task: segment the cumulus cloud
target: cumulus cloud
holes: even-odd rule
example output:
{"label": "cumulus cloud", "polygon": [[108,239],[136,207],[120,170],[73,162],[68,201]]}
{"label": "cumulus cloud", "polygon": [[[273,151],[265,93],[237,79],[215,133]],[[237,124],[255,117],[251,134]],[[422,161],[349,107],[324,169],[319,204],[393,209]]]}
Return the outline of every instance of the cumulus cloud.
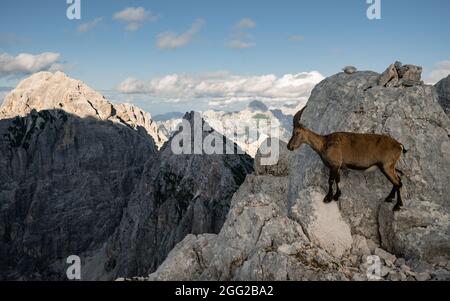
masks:
{"label": "cumulus cloud", "polygon": [[448,61],[442,61],[436,64],[427,77],[426,76],[425,82],[429,84],[435,84],[441,80],[449,75],[450,75],[450,60],[446,60]]}
{"label": "cumulus cloud", "polygon": [[154,21],[158,18],[150,11],[148,11],[142,7],[128,7],[121,11],[114,14],[113,19],[119,21],[126,23],[126,30],[130,31],[134,31],[138,29],[147,21]]}
{"label": "cumulus cloud", "polygon": [[191,25],[190,29],[183,33],[179,34],[172,31],[167,31],[159,34],[157,38],[157,47],[161,49],[172,49],[179,48],[183,47],[189,43],[195,35],[195,34],[199,32],[206,22],[202,19],[198,19]]}
{"label": "cumulus cloud", "polygon": [[77,30],[79,33],[83,33],[88,31],[92,29],[98,25],[98,24],[104,19],[100,17],[91,21],[83,23],[82,24],[78,26]]}
{"label": "cumulus cloud", "polygon": [[308,97],[313,87],[324,78],[320,73],[316,71],[293,74],[286,74],[280,77],[272,74],[251,76],[234,75],[229,73],[223,72],[216,73],[214,76],[193,76],[174,74],[146,81],[139,80],[135,78],[128,78],[119,85],[118,89],[121,93],[138,94],[144,94],[169,102],[188,102],[198,100],[207,100],[211,106],[223,106],[238,102],[243,102],[256,99],[265,101],[269,104],[291,101],[295,102],[303,100]]}
{"label": "cumulus cloud", "polygon": [[233,49],[245,49],[253,47],[256,45],[253,41],[253,35],[247,31],[256,27],[256,22],[249,18],[244,18],[239,21],[233,26],[233,30],[230,41],[228,42],[228,46]]}
{"label": "cumulus cloud", "polygon": [[11,77],[25,75],[41,71],[56,71],[64,69],[60,61],[60,53],[45,52],[40,54],[35,55],[26,53],[18,54],[17,56],[13,56],[6,53],[0,53],[0,77]]}

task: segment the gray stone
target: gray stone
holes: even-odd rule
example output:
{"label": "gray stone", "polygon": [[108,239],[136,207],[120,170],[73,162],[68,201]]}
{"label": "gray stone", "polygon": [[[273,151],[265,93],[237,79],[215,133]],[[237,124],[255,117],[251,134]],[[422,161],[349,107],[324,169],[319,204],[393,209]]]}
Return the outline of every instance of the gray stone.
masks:
{"label": "gray stone", "polygon": [[396,260],[396,256],[391,254],[380,248],[376,248],[378,249],[375,249],[374,255],[376,255],[378,256],[386,262],[388,262],[391,264],[393,264]]}
{"label": "gray stone", "polygon": [[386,87],[402,87],[400,86],[411,87],[424,84],[421,80],[422,68],[418,66],[412,65],[402,65],[402,63],[397,61],[389,66],[381,75],[378,80],[378,85]]}
{"label": "gray stone", "polygon": [[447,115],[450,116],[450,74],[449,76],[443,79],[436,84],[435,87],[439,96],[439,102],[442,107]]}
{"label": "gray stone", "polygon": [[396,262],[395,260],[395,264],[397,267],[401,267],[405,265],[406,265],[406,260],[403,258],[397,258]]}
{"label": "gray stone", "polygon": [[[344,131],[362,133],[373,133],[389,135],[405,145],[408,152],[400,161],[397,167],[403,171],[403,196],[405,205],[401,211],[394,213],[392,209],[394,205],[383,202],[393,187],[380,172],[368,173],[343,170],[341,179],[342,196],[338,204],[323,204],[322,201],[328,189],[328,171],[316,153],[306,146],[295,152],[290,174],[289,203],[290,216],[302,225],[309,237],[314,237],[316,229],[310,226],[324,218],[330,223],[322,227],[332,232],[340,228],[339,233],[348,237],[349,232],[341,223],[349,224],[351,235],[361,235],[375,242],[391,253],[404,257],[438,262],[449,259],[450,249],[450,239],[448,229],[450,205],[447,198],[450,193],[450,175],[447,171],[450,167],[450,120],[438,104],[436,91],[433,86],[419,85],[407,89],[395,88],[385,88],[377,86],[379,74],[371,72],[360,72],[350,78],[344,74],[338,74],[324,80],[314,88],[301,121],[309,128],[317,133],[325,135],[334,132]],[[340,242],[345,241],[334,234],[324,238],[324,245],[336,241]]]}
{"label": "gray stone", "polygon": [[417,273],[415,276],[416,280],[419,281],[426,281],[431,280],[431,275],[429,273],[425,272],[421,273]]}
{"label": "gray stone", "polygon": [[378,81],[378,85],[383,86],[394,86],[398,83],[399,77],[397,69],[394,64],[392,64],[386,69],[380,77]]}
{"label": "gray stone", "polygon": [[382,266],[384,267],[381,267],[380,272],[380,276],[382,277],[386,277],[391,271],[392,270],[388,267],[386,266]]}
{"label": "gray stone", "polygon": [[[226,221],[221,231],[216,237],[210,238],[207,247],[198,248],[201,237],[188,237],[171,252],[165,262],[160,266],[156,272],[150,275],[149,280],[167,280],[184,279],[184,271],[193,271],[187,277],[191,280],[343,280],[352,279],[346,269],[339,264],[337,259],[321,249],[312,244],[303,232],[301,225],[286,217],[288,178],[284,175],[287,171],[277,172],[278,177],[273,175],[269,169],[261,174],[248,176],[243,184],[233,198],[230,210]],[[194,248],[199,256],[192,256]]]}
{"label": "gray stone", "polygon": [[[289,152],[287,148],[287,143],[284,142],[275,138],[269,138],[261,144],[261,146],[258,150],[255,159],[255,171],[257,175],[271,175],[276,177],[281,176],[287,176],[289,172],[289,167],[290,161],[292,157],[292,152]],[[274,152],[278,152],[278,156],[276,153],[272,154],[272,149]]]}
{"label": "gray stone", "polygon": [[347,66],[342,69],[344,72],[344,73],[351,75],[349,74],[353,74],[357,72],[357,68],[353,66]]}

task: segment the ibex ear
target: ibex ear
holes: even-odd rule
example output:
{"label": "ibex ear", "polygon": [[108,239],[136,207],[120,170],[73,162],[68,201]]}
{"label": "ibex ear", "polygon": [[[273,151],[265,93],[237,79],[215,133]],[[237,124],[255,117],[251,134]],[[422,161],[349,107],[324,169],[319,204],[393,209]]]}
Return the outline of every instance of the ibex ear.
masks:
{"label": "ibex ear", "polygon": [[308,107],[306,106],[301,110],[294,116],[294,120],[293,121],[294,127],[301,126],[299,127],[303,127],[302,123],[301,122],[301,118],[304,111],[304,110]]}

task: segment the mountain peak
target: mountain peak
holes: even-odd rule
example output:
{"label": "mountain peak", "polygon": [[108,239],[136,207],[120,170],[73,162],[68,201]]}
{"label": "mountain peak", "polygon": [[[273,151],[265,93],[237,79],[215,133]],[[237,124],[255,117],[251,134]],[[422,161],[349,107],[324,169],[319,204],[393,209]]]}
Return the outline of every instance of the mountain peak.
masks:
{"label": "mountain peak", "polygon": [[143,127],[154,140],[159,148],[168,139],[158,131],[158,126],[153,121],[150,114],[131,104],[113,104],[109,101],[101,94],[93,89],[83,82],[72,78],[61,72],[38,72],[21,81],[18,86],[5,97],[3,104],[0,108],[0,118],[10,118],[18,116],[25,116],[33,110],[39,111],[59,109],[82,118],[93,117],[102,120],[107,120],[123,124],[139,131]]}
{"label": "mountain peak", "polygon": [[266,112],[268,111],[268,107],[262,102],[257,100],[254,100],[247,106],[250,110],[255,111],[259,111]]}

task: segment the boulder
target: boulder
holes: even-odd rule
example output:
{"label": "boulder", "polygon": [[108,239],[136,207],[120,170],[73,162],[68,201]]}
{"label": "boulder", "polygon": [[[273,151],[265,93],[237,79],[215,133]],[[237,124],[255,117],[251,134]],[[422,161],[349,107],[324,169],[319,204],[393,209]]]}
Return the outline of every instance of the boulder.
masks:
{"label": "boulder", "polygon": [[357,68],[353,66],[347,66],[342,69],[344,72],[344,73],[351,75],[349,74],[353,74],[357,72]]}
{"label": "boulder", "polygon": [[[393,213],[391,204],[384,203],[385,198],[393,187],[379,171],[372,173],[344,170],[341,177],[342,196],[339,203],[320,204],[328,189],[328,171],[316,153],[306,146],[297,151],[291,164],[289,199],[290,216],[302,225],[306,235],[311,238],[316,237],[319,244],[326,249],[343,242],[342,249],[350,249],[349,231],[354,235],[361,235],[379,244],[388,251],[400,257],[413,258],[435,262],[449,259],[450,253],[449,218],[450,204],[447,197],[450,193],[450,138],[450,120],[438,104],[436,91],[433,86],[419,85],[406,89],[376,86],[381,76],[373,72],[359,72],[351,78],[342,73],[326,79],[315,87],[301,121],[310,129],[320,134],[327,134],[339,131],[385,134],[393,137],[406,146],[408,152],[401,160],[398,166],[405,173],[403,194],[405,206],[400,212]],[[329,232],[338,231],[340,236],[336,234],[327,236],[326,228]],[[390,68],[394,76],[396,71],[395,65]],[[349,225],[350,230],[342,224]],[[316,223],[324,227],[316,227]]]}

